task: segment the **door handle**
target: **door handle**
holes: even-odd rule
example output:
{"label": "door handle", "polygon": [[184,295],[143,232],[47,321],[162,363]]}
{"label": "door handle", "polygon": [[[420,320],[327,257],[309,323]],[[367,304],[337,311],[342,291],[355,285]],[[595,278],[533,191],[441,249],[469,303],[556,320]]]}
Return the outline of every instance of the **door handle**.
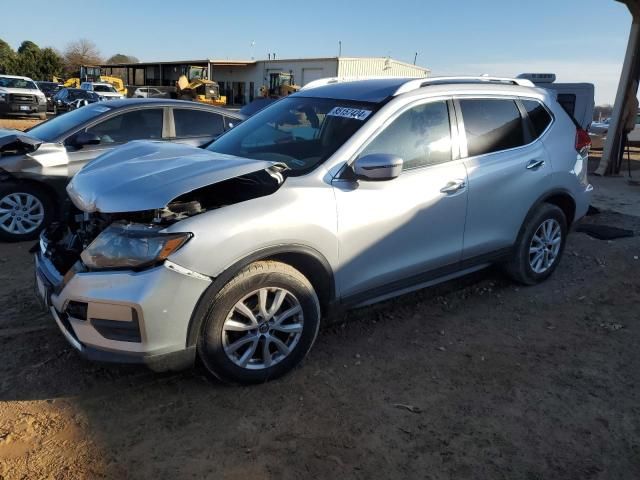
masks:
{"label": "door handle", "polygon": [[462,189],[466,187],[466,182],[463,180],[458,179],[450,181],[442,188],[440,190],[441,193],[451,194],[457,192]]}
{"label": "door handle", "polygon": [[539,160],[533,159],[535,160],[531,160],[527,165],[526,168],[530,170],[534,170],[544,166],[545,162],[546,161],[542,160],[538,159]]}

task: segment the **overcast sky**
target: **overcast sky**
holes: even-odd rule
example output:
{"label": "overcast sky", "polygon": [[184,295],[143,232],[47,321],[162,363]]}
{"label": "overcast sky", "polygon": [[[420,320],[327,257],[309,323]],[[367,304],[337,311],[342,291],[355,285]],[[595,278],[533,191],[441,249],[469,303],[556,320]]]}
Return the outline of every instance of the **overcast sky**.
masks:
{"label": "overcast sky", "polygon": [[23,16],[27,4],[12,1],[4,8],[20,10],[23,21],[2,22],[0,37],[16,49],[23,39],[62,50],[68,42],[83,37],[94,41],[105,57],[118,53],[131,54],[144,61],[207,58],[227,59],[266,58],[268,52],[276,52],[279,58],[333,56],[338,54],[338,41],[342,40],[342,54],[346,56],[388,56],[412,63],[418,51],[417,63],[432,70],[433,75],[458,74],[477,74],[514,75],[524,72],[554,72],[561,82],[585,81],[596,84],[596,104],[613,103],[631,20],[625,6],[613,0],[501,0],[482,2],[475,0],[424,1],[414,0],[337,0],[278,2],[245,0],[241,2],[167,2],[158,0],[108,1],[84,0],[81,7],[59,4],[55,6],[48,0],[28,0],[28,17]]}

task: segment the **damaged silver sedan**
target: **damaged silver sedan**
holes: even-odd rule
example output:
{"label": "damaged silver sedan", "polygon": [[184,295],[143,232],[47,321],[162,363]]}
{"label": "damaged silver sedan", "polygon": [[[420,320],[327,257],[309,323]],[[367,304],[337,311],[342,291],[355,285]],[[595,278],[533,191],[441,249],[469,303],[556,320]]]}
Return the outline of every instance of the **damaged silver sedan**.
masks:
{"label": "damaged silver sedan", "polygon": [[[301,361],[314,343],[322,316],[328,316],[335,308],[366,305],[504,261],[513,278],[528,285],[547,279],[559,263],[569,225],[587,212],[590,190],[584,166],[588,144],[559,104],[543,90],[485,78],[429,84],[428,80],[382,79],[330,85],[303,91],[280,100],[228,132],[205,149],[158,142],[131,142],[92,161],[73,178],[66,190],[77,210],[69,219],[50,225],[34,248],[37,291],[69,342],[89,359],[144,363],[157,370],[186,368],[198,358],[210,373],[227,382],[258,383],[283,375]],[[464,131],[478,119],[483,120],[474,137]],[[490,180],[509,177],[508,183]]]}

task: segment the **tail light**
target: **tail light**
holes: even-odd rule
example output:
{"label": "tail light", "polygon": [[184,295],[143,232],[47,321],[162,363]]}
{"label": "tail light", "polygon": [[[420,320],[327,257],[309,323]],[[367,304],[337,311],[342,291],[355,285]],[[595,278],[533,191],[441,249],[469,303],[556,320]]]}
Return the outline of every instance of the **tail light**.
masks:
{"label": "tail light", "polygon": [[588,132],[581,128],[578,128],[576,132],[575,143],[575,148],[577,152],[581,153],[585,149],[591,146],[591,140]]}

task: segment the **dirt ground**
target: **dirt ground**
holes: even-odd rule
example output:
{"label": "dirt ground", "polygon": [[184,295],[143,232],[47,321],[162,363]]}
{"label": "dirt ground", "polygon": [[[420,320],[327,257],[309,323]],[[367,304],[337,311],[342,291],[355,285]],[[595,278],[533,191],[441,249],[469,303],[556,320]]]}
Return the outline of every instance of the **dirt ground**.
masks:
{"label": "dirt ground", "polygon": [[[27,244],[0,245],[0,479],[130,478],[249,478],[282,479],[316,478],[537,479],[640,479],[640,330],[637,323],[640,303],[640,237],[601,242],[579,232],[570,236],[563,261],[555,275],[542,285],[526,288],[512,284],[496,269],[350,313],[343,323],[323,329],[307,361],[290,376],[256,387],[228,387],[208,380],[199,369],[178,374],[156,374],[139,367],[105,366],[84,361],[70,348],[47,315],[41,313],[32,292],[32,271]],[[640,234],[640,218],[603,213],[585,221],[629,228]]]}
{"label": "dirt ground", "polygon": [[[497,268],[348,314],[341,323],[324,329],[304,365],[280,380],[254,387],[227,387],[207,379],[200,369],[174,374],[157,374],[140,367],[101,365],[84,361],[69,347],[51,319],[40,310],[33,293],[32,266],[28,251],[32,244],[0,244],[0,479],[190,478],[263,479],[335,478],[508,479],[640,479],[640,236],[603,242],[577,232],[570,236],[563,260],[554,276],[544,284],[526,288],[512,284]],[[640,218],[604,212],[584,221],[627,228],[640,235]]]}
{"label": "dirt ground", "polygon": [[8,118],[0,118],[0,129],[11,129],[24,130],[28,128],[32,127],[43,121],[38,119],[24,118],[6,119]]}

